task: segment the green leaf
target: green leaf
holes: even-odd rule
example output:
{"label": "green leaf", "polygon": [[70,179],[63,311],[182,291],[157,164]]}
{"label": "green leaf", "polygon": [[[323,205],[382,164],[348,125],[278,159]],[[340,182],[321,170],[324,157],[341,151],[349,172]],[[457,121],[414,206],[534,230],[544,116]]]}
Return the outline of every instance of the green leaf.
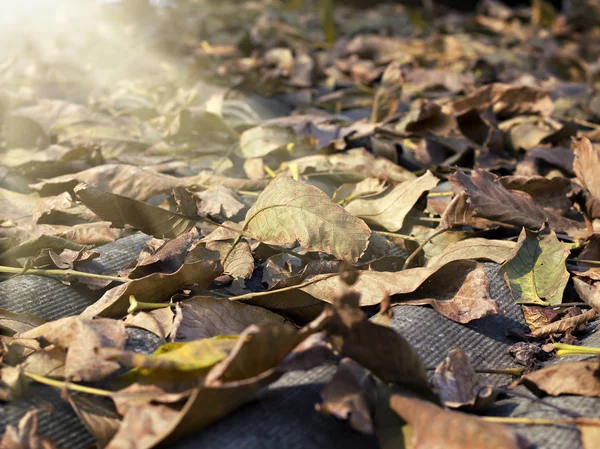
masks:
{"label": "green leaf", "polygon": [[368,226],[360,219],[352,216],[340,206],[332,202],[330,198],[320,190],[312,186],[297,182],[290,178],[279,176],[270,182],[246,216],[243,229],[258,240],[267,244],[282,245],[298,242],[303,249],[310,251],[321,251],[342,259],[348,259],[354,262],[358,260],[367,247],[371,232]]}
{"label": "green leaf", "polygon": [[225,358],[237,343],[239,336],[218,336],[184,343],[168,343],[158,348],[155,354],[149,355],[128,351],[114,350],[107,352],[109,359],[117,361],[126,366],[142,369],[142,374],[147,370],[168,371],[174,374],[179,372],[200,371],[207,370]]}
{"label": "green leaf", "polygon": [[520,235],[513,255],[502,266],[500,270],[508,284],[515,300],[519,303],[532,303],[546,305],[556,305],[561,303],[565,287],[569,279],[569,274],[566,268],[565,262],[569,254],[569,248],[557,239],[556,234],[545,225],[539,232],[523,229]]}

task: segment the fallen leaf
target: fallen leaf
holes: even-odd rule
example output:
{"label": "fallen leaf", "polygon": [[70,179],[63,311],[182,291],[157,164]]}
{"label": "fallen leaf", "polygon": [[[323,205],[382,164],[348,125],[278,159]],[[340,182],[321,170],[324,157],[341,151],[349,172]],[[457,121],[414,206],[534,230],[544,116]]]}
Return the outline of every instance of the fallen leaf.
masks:
{"label": "fallen leaf", "polygon": [[572,139],[571,148],[575,155],[573,167],[578,180],[589,193],[590,197],[587,206],[591,218],[600,218],[600,182],[596,175],[600,167],[600,152],[597,148],[593,146],[589,139],[585,137],[581,137]]}
{"label": "fallen leaf", "polygon": [[192,218],[154,206],[123,196],[105,192],[85,184],[78,184],[73,190],[81,201],[102,219],[111,222],[113,227],[122,228],[129,225],[141,231],[159,238],[170,237],[176,237],[190,231],[200,219]]}
{"label": "fallen leaf", "polygon": [[285,325],[285,319],[281,316],[263,308],[230,301],[226,299],[216,299],[208,297],[194,297],[180,303],[182,315],[182,319],[177,332],[176,341],[187,341],[213,337],[219,335],[229,335],[240,334],[249,326],[253,324],[275,323]]}
{"label": "fallen leaf", "polygon": [[69,393],[68,390],[63,393],[76,414],[89,433],[93,436],[96,442],[96,446],[100,449],[104,448],[117,432],[120,424],[120,417],[116,411],[110,399],[96,396],[76,394]]}
{"label": "fallen leaf", "polygon": [[[430,305],[438,312],[447,318],[460,323],[465,324],[471,321],[488,315],[501,313],[496,301],[490,298],[490,281],[482,266],[473,261],[464,260],[462,265],[448,263],[442,267],[431,277],[431,281],[422,285],[412,293],[405,296],[399,295],[394,298],[394,303],[402,305]],[[457,265],[461,267],[460,271],[455,270]]]}
{"label": "fallen leaf", "polygon": [[201,201],[198,205],[198,214],[219,215],[227,219],[232,218],[246,207],[244,203],[240,201],[237,195],[233,190],[223,186],[216,186],[194,195]]}
{"label": "fallen leaf", "polygon": [[355,292],[360,290],[355,286],[356,290],[348,290],[340,296],[339,288],[333,316],[325,325],[325,331],[328,336],[335,351],[354,360],[367,369],[386,383],[398,384],[426,397],[435,398],[431,390],[425,369],[417,353],[407,341],[396,331],[388,327],[375,324],[368,320],[364,312],[358,308],[360,294]]}
{"label": "fallen leaf", "polygon": [[462,408],[481,412],[487,410],[491,404],[495,401],[496,395],[493,389],[475,370],[471,364],[469,359],[461,347],[449,351],[447,358],[437,366],[433,378],[433,384],[439,392],[441,401],[446,407],[455,408]]}
{"label": "fallen leaf", "polygon": [[363,384],[367,377],[366,371],[359,365],[348,357],[340,361],[337,371],[329,383],[325,385],[321,393],[322,402],[317,407],[318,411],[327,415],[333,415],[343,420],[347,420],[352,428],[362,433],[369,434],[373,434],[373,425],[371,419],[370,405],[367,397],[363,391]]}
{"label": "fallen leaf", "polygon": [[13,334],[21,333],[37,327],[45,323],[45,321],[33,315],[28,313],[16,314],[0,308],[0,329],[7,331]]}
{"label": "fallen leaf", "polygon": [[558,396],[564,394],[569,394],[593,397],[600,397],[600,387],[599,364],[597,359],[592,361],[566,362],[536,370],[525,375],[518,382],[524,385],[533,392],[539,396],[546,394],[553,396]]}
{"label": "fallen leaf", "polygon": [[440,255],[430,258],[427,262],[426,267],[437,267],[442,266],[454,260],[466,260],[471,259],[485,261],[490,261],[501,265],[511,255],[516,244],[512,241],[476,238],[469,239],[450,244],[444,250]]}
{"label": "fallen leaf", "polygon": [[596,283],[588,284],[583,278],[577,277],[573,277],[574,286],[580,298],[584,302],[588,305],[598,313],[600,313],[600,285]]}
{"label": "fallen leaf", "polygon": [[265,243],[279,245],[297,242],[305,249],[311,251],[322,251],[338,258],[356,261],[366,249],[371,232],[367,225],[361,220],[351,215],[340,206],[332,202],[327,195],[318,189],[283,176],[278,176],[268,185],[248,212],[242,229],[258,240]]}
{"label": "fallen leaf", "polygon": [[38,435],[38,409],[31,409],[21,419],[17,427],[10,425],[7,426],[3,437],[0,443],[0,447],[7,449],[56,449],[53,443],[48,439]]}
{"label": "fallen leaf", "polygon": [[429,402],[414,398],[393,394],[390,399],[390,407],[404,420],[412,426],[412,449],[424,449],[442,447],[449,449],[485,449],[489,448],[524,449],[530,448],[531,444],[523,437],[508,427],[483,421],[482,419],[457,412],[445,410]]}
{"label": "fallen leaf", "polygon": [[345,206],[345,210],[351,214],[361,218],[369,223],[381,226],[387,230],[393,232],[398,231],[403,225],[404,219],[422,195],[436,186],[438,180],[432,173],[428,172],[415,180],[405,182],[392,187],[378,195],[365,198],[359,198],[348,202]]}
{"label": "fallen leaf", "polygon": [[468,96],[453,103],[453,106],[457,114],[464,113],[466,110],[475,108],[483,110],[491,107],[495,115],[499,118],[506,118],[518,115],[529,114],[539,114],[545,116],[550,115],[555,107],[550,97],[550,92],[546,90],[524,86],[517,86],[498,83],[494,84],[483,86]]}
{"label": "fallen leaf", "polygon": [[70,379],[88,381],[100,380],[119,369],[119,365],[114,362],[104,360],[98,356],[98,351],[102,348],[123,348],[126,340],[125,326],[122,321],[109,319],[97,319],[93,320],[74,316],[47,323],[18,335],[21,338],[43,338],[51,343],[67,349],[64,371],[66,378]]}
{"label": "fallen leaf", "polygon": [[459,171],[449,177],[455,188],[466,193],[476,216],[505,224],[532,229],[540,229],[546,220],[548,221],[553,230],[560,231],[579,230],[583,227],[577,222],[548,212],[533,202],[531,196],[524,192],[506,189],[496,177],[490,173],[482,170],[476,169],[470,178],[463,173]]}
{"label": "fallen leaf", "polygon": [[82,312],[81,316],[89,318],[96,316],[110,316],[121,317],[126,315],[129,307],[129,297],[133,296],[140,301],[152,303],[166,301],[175,293],[187,285],[195,284],[202,289],[207,288],[222,271],[218,261],[208,260],[190,263],[185,263],[175,272],[171,274],[156,273],[137,279],[132,280],[109,290],[97,301]]}
{"label": "fallen leaf", "polygon": [[30,186],[42,196],[55,195],[63,192],[72,190],[77,184],[82,183],[90,185],[100,190],[118,195],[124,195],[132,199],[143,201],[160,194],[169,192],[176,187],[190,187],[194,185],[209,185],[213,186],[220,185],[234,189],[254,191],[263,189],[267,185],[267,180],[250,180],[231,178],[204,173],[191,177],[177,177],[167,175],[132,165],[122,164],[107,164],[91,168],[78,173],[66,175],[45,180]]}
{"label": "fallen leaf", "polygon": [[562,303],[564,290],[569,279],[569,274],[566,269],[565,262],[570,252],[567,246],[558,240],[555,233],[545,225],[539,232],[522,229],[512,256],[503,264],[500,270],[511,290],[514,300],[520,303],[529,303],[545,305],[556,305]]}

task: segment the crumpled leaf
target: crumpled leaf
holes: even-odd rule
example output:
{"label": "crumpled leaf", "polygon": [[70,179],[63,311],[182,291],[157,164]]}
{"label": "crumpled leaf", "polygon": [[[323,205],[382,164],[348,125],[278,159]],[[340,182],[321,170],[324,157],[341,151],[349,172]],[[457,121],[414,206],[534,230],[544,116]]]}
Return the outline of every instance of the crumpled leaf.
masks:
{"label": "crumpled leaf", "polygon": [[108,193],[86,184],[80,183],[73,189],[80,200],[103,220],[110,221],[113,227],[122,228],[129,225],[145,233],[158,238],[168,238],[175,237],[188,232],[193,228],[198,220],[154,206],[119,195]]}
{"label": "crumpled leaf", "polygon": [[69,379],[88,381],[100,380],[119,369],[119,365],[114,362],[104,360],[98,356],[98,351],[102,348],[123,348],[126,340],[125,326],[122,321],[107,319],[89,319],[73,316],[46,323],[36,328],[16,335],[21,338],[43,338],[51,343],[67,349],[65,364],[65,376]]}
{"label": "crumpled leaf", "polygon": [[476,168],[469,179],[463,172],[459,171],[449,177],[454,186],[467,194],[476,216],[506,224],[531,229],[540,229],[546,220],[550,223],[551,228],[557,231],[565,231],[582,229],[582,225],[566,218],[548,212],[534,203],[530,195],[524,192],[507,190],[493,174]]}
{"label": "crumpled leaf", "polygon": [[564,290],[569,279],[569,274],[565,266],[565,262],[570,252],[567,246],[558,240],[554,232],[546,226],[538,232],[522,229],[512,256],[502,265],[500,272],[504,277],[510,288],[514,299],[520,303],[531,303],[545,305],[556,305],[562,302]]}
{"label": "crumpled leaf", "polygon": [[235,279],[247,279],[251,277],[255,267],[255,262],[248,241],[241,240],[233,247],[233,241],[212,241],[206,243],[206,249],[219,252],[219,259],[222,260],[224,273],[230,275]]}
{"label": "crumpled leaf", "polygon": [[305,249],[311,251],[321,251],[333,255],[338,258],[356,261],[366,249],[371,232],[367,225],[361,220],[352,216],[340,206],[332,202],[327,195],[318,189],[283,176],[278,176],[268,185],[248,212],[242,229],[260,241],[269,244],[282,245],[297,242]]}
{"label": "crumpled leaf", "polygon": [[220,215],[228,219],[233,217],[246,207],[244,203],[240,201],[236,193],[232,190],[223,186],[216,186],[202,192],[197,193],[195,196],[200,199],[200,204],[198,204],[198,214]]}
{"label": "crumpled leaf", "polygon": [[574,286],[580,298],[588,305],[598,313],[600,313],[600,284],[596,283],[590,284],[583,279],[579,277],[573,277]]}
{"label": "crumpled leaf", "polygon": [[567,362],[550,366],[529,373],[524,376],[518,381],[539,396],[546,394],[553,396],[558,396],[564,394],[568,394],[592,397],[600,397],[600,365],[598,359],[589,361]]}
{"label": "crumpled leaf", "polygon": [[572,139],[571,148],[575,155],[573,167],[578,180],[589,193],[590,197],[587,203],[587,208],[591,218],[600,218],[600,181],[597,175],[600,168],[600,152],[598,148],[594,147],[588,138],[584,137],[580,137]]}
{"label": "crumpled leaf", "polygon": [[499,83],[483,86],[468,96],[453,103],[453,107],[458,115],[469,109],[486,109],[490,106],[495,115],[499,118],[506,118],[523,114],[539,114],[545,116],[550,115],[555,107],[550,97],[550,91],[526,86],[517,86]]}
{"label": "crumpled leaf", "polygon": [[10,425],[7,426],[3,437],[0,442],[0,446],[4,449],[56,449],[51,440],[38,435],[38,409],[31,409],[21,419],[17,427]]}
{"label": "crumpled leaf", "polygon": [[345,210],[355,216],[362,218],[367,222],[381,226],[387,230],[393,232],[398,231],[403,225],[405,218],[420,197],[426,192],[432,189],[436,186],[438,180],[432,173],[428,172],[415,180],[405,182],[397,185],[385,191],[378,195],[365,198],[359,198],[349,202],[345,206]]}
{"label": "crumpled leaf", "polygon": [[191,298],[180,303],[181,307],[182,319],[177,331],[176,341],[188,341],[213,337],[219,335],[228,335],[239,334],[252,324],[274,323],[285,325],[285,319],[281,316],[263,308],[230,301],[226,298],[218,299],[200,296]]}
{"label": "crumpled leaf", "polygon": [[[131,405],[124,407],[125,413],[120,428],[105,449],[121,449],[125,447],[133,449],[149,449],[160,442],[167,445],[220,419],[253,398],[258,391],[278,378],[282,374],[274,368],[291,350],[305,339],[319,330],[326,316],[298,331],[292,327],[270,324],[259,327],[252,324],[238,339],[236,345],[228,356],[212,368],[208,374],[203,385],[181,394],[173,395],[155,395],[140,403],[134,401]],[[148,423],[142,427],[138,423]]]}
{"label": "crumpled leaf", "polygon": [[433,378],[433,384],[439,392],[441,401],[446,407],[455,408],[463,408],[476,411],[485,411],[494,402],[496,395],[492,387],[477,373],[476,373],[462,347],[450,350],[446,359],[437,366]]}

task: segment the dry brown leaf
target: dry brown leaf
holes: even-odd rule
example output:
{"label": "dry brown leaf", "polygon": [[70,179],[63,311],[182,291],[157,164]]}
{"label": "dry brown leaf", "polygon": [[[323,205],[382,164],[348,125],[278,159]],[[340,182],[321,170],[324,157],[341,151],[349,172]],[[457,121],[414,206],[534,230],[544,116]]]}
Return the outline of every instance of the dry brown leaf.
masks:
{"label": "dry brown leaf", "polygon": [[494,174],[478,169],[469,177],[459,171],[449,177],[456,189],[466,193],[474,210],[474,215],[504,224],[531,229],[540,229],[547,220],[553,230],[572,233],[583,230],[583,224],[548,212],[534,202],[531,196],[525,192],[506,189]]}
{"label": "dry brown leaf", "polygon": [[580,314],[559,320],[531,331],[531,335],[537,338],[541,338],[556,334],[565,333],[570,330],[576,329],[581,325],[598,318],[598,311],[592,309]]}
{"label": "dry brown leaf", "polygon": [[371,420],[371,409],[368,398],[363,391],[363,385],[367,379],[368,374],[362,367],[351,359],[345,358],[340,361],[337,371],[329,383],[325,386],[321,392],[322,402],[317,406],[317,410],[327,415],[331,414],[343,420],[347,420],[352,428],[362,433],[369,434],[373,434],[373,424]]}
{"label": "dry brown leaf", "polygon": [[585,281],[584,278],[578,277],[573,277],[574,286],[581,300],[591,307],[600,315],[600,284],[594,283],[591,284]]}
{"label": "dry brown leaf", "polygon": [[546,90],[524,86],[518,86],[496,83],[487,86],[483,86],[468,96],[452,103],[456,113],[460,115],[470,109],[477,109],[484,110],[491,107],[495,115],[499,118],[506,118],[518,115],[527,114],[539,114],[544,116],[548,116],[553,112],[554,106],[550,96],[550,92]]}
{"label": "dry brown leaf", "polygon": [[100,299],[82,312],[81,316],[89,318],[96,316],[110,316],[121,317],[126,315],[129,307],[129,298],[132,294],[138,301],[147,302],[164,302],[169,300],[172,295],[187,285],[195,284],[202,289],[206,289],[221,272],[220,262],[207,260],[191,263],[185,263],[175,272],[171,274],[154,273],[142,278],[136,279],[108,290]]}
{"label": "dry brown leaf", "polygon": [[404,420],[412,426],[412,449],[429,449],[434,448],[457,449],[487,449],[492,448],[515,449],[527,449],[532,445],[523,437],[508,427],[483,421],[482,419],[457,412],[445,410],[429,402],[396,394],[390,397],[390,407]]}
{"label": "dry brown leaf", "polygon": [[24,338],[43,338],[51,343],[67,349],[64,371],[66,378],[75,380],[92,381],[102,379],[119,369],[119,365],[111,361],[107,361],[102,357],[98,356],[98,351],[102,348],[116,348],[121,349],[125,346],[126,336],[124,323],[120,320],[104,319],[88,319],[77,316],[73,316],[47,323],[17,336]]}
{"label": "dry brown leaf", "polygon": [[527,374],[520,379],[519,383],[524,385],[533,392],[539,396],[546,394],[553,396],[558,396],[562,394],[569,394],[593,397],[600,397],[600,365],[598,359],[589,361],[566,362],[544,368]]}
{"label": "dry brown leaf", "polygon": [[456,265],[450,263],[443,266],[431,277],[432,281],[424,284],[409,295],[399,295],[394,298],[394,302],[403,305],[430,305],[442,315],[454,321],[464,324],[491,314],[501,313],[497,303],[490,297],[490,281],[482,265],[470,260],[464,260],[459,271],[455,270]]}
{"label": "dry brown leaf", "polygon": [[489,261],[500,264],[504,262],[511,254],[516,244],[511,241],[480,238],[471,238],[466,240],[461,241],[448,245],[441,254],[431,258],[427,261],[427,267],[440,267],[451,261],[458,260],[472,259],[476,260]]}
{"label": "dry brown leaf", "polygon": [[247,327],[253,324],[260,325],[269,323],[285,325],[285,319],[281,316],[260,307],[232,302],[225,298],[221,299],[206,297],[193,297],[180,303],[182,316],[181,322],[177,330],[176,341],[188,341],[220,335],[233,335],[242,333]]}
{"label": "dry brown leaf", "polygon": [[230,178],[204,173],[197,176],[187,177],[176,177],[167,175],[151,170],[131,165],[119,164],[105,164],[78,173],[61,176],[45,180],[30,186],[34,191],[38,191],[43,196],[54,195],[71,190],[79,183],[85,183],[104,191],[119,195],[124,195],[135,200],[144,201],[159,194],[170,192],[173,188],[181,186],[206,185],[223,186],[235,189],[254,191],[263,189],[269,181],[263,180],[250,180]]}
{"label": "dry brown leaf", "polygon": [[48,439],[38,435],[38,409],[32,409],[23,416],[19,422],[18,427],[7,425],[3,438],[0,442],[1,449],[56,449],[53,443]]}
{"label": "dry brown leaf", "polygon": [[432,189],[436,186],[438,179],[428,171],[426,174],[414,180],[404,182],[388,189],[378,195],[365,198],[358,198],[347,203],[344,209],[353,215],[363,219],[369,223],[381,226],[387,230],[393,232],[398,231],[403,225],[406,216],[414,206],[420,197],[426,192]]}
{"label": "dry brown leaf", "polygon": [[233,190],[223,186],[216,186],[205,191],[194,194],[194,196],[200,200],[197,204],[197,212],[200,214],[215,215],[219,215],[227,219],[234,217],[247,206],[244,203],[240,201],[238,196]]}
{"label": "dry brown leaf", "polygon": [[92,186],[81,183],[74,188],[74,192],[82,202],[103,220],[111,222],[111,226],[118,228],[124,228],[128,225],[141,231],[159,238],[171,238],[189,232],[201,218],[191,217],[173,212],[132,199],[124,196],[102,191]]}
{"label": "dry brown leaf", "polygon": [[600,152],[598,148],[594,147],[588,138],[584,137],[572,138],[571,148],[575,155],[575,159],[573,164],[574,170],[578,180],[587,190],[590,196],[587,202],[587,208],[591,218],[600,218],[600,179],[597,174],[600,170]]}
{"label": "dry brown leaf", "polygon": [[440,398],[444,405],[451,408],[462,408],[479,412],[487,410],[491,404],[495,401],[496,395],[493,389],[475,370],[472,366],[468,357],[463,350],[461,346],[450,351],[446,359],[437,366],[434,374],[433,381],[434,386],[439,390]]}
{"label": "dry brown leaf", "polygon": [[[325,330],[335,350],[339,353],[354,360],[385,382],[401,385],[425,397],[436,398],[431,390],[425,369],[417,353],[405,339],[396,331],[388,327],[375,324],[368,320],[364,312],[358,308],[359,294],[350,291],[339,297],[339,289],[332,319],[326,323]],[[354,284],[355,291],[362,291]]]}

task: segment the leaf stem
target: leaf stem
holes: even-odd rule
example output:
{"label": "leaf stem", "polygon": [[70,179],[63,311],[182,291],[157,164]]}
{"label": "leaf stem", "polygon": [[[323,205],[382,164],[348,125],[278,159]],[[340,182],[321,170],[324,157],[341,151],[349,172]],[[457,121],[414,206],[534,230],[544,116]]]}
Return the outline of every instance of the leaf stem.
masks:
{"label": "leaf stem", "polygon": [[485,416],[481,418],[486,421],[501,424],[511,424],[534,425],[567,425],[576,426],[580,425],[593,426],[600,426],[600,418],[584,417],[565,419],[537,418],[514,417]]}
{"label": "leaf stem", "polygon": [[269,295],[298,289],[311,285],[315,283],[334,276],[339,276],[341,273],[336,272],[318,276],[317,278],[295,285],[273,290],[269,290],[261,292],[256,292],[240,295],[227,298],[231,301],[245,300],[254,298],[258,297],[269,296]]}
{"label": "leaf stem", "polygon": [[[260,194],[260,192],[249,191],[233,189],[236,193],[243,195],[258,197]],[[194,185],[199,188],[207,190],[218,186],[213,185],[199,184]]]}
{"label": "leaf stem", "polygon": [[408,240],[418,242],[422,242],[425,240],[411,236],[403,234],[387,232],[383,231],[372,231],[373,233],[384,236],[395,238],[401,238],[405,240]]}
{"label": "leaf stem", "polygon": [[137,301],[134,295],[129,295],[129,303],[130,305],[126,313],[130,314],[136,311],[145,310],[151,310],[172,307],[176,305],[173,303],[161,303],[139,302]]}
{"label": "leaf stem", "polygon": [[[24,376],[36,382],[47,385],[62,389],[68,389],[74,391],[100,396],[110,397],[114,396],[114,392],[95,388],[64,381],[53,379],[26,371],[22,371]],[[6,366],[4,367],[12,366],[0,361],[0,366]]]}
{"label": "leaf stem", "polygon": [[64,276],[72,276],[85,277],[95,279],[107,280],[117,282],[126,283],[130,281],[130,279],[122,277],[113,276],[97,274],[72,270],[50,269],[23,269],[14,267],[0,266],[0,273],[25,274],[53,275]]}
{"label": "leaf stem", "polygon": [[600,355],[600,348],[597,347],[581,346],[559,343],[553,343],[553,348],[557,350],[556,355],[559,357],[571,355]]}
{"label": "leaf stem", "polygon": [[424,247],[436,237],[450,230],[450,228],[443,228],[430,236],[424,241],[420,244],[418,248],[410,254],[410,255],[406,260],[401,270],[406,270],[414,258],[422,251]]}

